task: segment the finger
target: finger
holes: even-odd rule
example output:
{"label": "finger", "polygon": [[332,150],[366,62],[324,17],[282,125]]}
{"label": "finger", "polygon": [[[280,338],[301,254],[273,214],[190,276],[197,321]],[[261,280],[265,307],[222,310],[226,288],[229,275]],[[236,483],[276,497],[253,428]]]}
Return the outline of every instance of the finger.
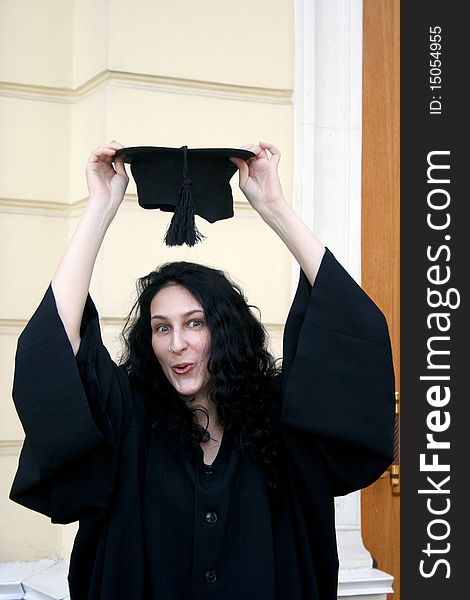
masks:
{"label": "finger", "polygon": [[[259,145],[257,145],[253,143],[250,143],[243,146],[242,145],[242,149],[247,150],[253,152],[257,157],[261,150],[262,151]],[[251,160],[255,157],[249,157],[251,158],[247,160]]]}
{"label": "finger", "polygon": [[105,145],[101,145],[96,148],[92,151],[92,155],[99,156],[113,156],[116,151],[124,147],[123,145],[115,140],[112,140],[109,144]]}
{"label": "finger", "polygon": [[246,161],[243,159],[235,157],[229,157],[229,160],[232,162],[239,168],[241,167],[241,163]]}
{"label": "finger", "polygon": [[104,157],[113,157],[117,150],[108,146],[99,146],[93,150],[91,154],[90,159],[95,162],[96,162],[103,158]]}
{"label": "finger", "polygon": [[281,154],[274,144],[271,144],[271,142],[260,142],[259,145],[266,150],[270,150],[268,151],[274,156],[281,156]]}
{"label": "finger", "polygon": [[128,175],[126,169],[123,156],[120,156],[115,159],[114,164],[114,168],[117,174],[122,176],[128,179]]}
{"label": "finger", "polygon": [[[119,142],[115,141],[117,140],[113,140],[110,142],[108,147],[112,148],[116,150],[116,152],[124,148],[125,148],[125,146]],[[125,167],[122,167],[124,168],[120,170],[120,174],[123,175],[127,176],[127,173]],[[112,161],[115,165],[119,157],[114,156],[113,160]],[[125,161],[123,156],[122,164],[124,165]]]}
{"label": "finger", "polygon": [[259,144],[265,151],[268,150],[271,155],[271,160],[273,160],[276,165],[278,165],[280,160],[281,160],[281,154],[274,144],[272,144],[269,142],[260,142]]}
{"label": "finger", "polygon": [[112,140],[108,145],[108,146],[117,150],[125,147],[124,146],[124,145],[119,142],[115,141],[117,140]]}
{"label": "finger", "polygon": [[234,157],[231,157],[230,160],[238,167],[239,175],[239,186],[242,187],[246,182],[248,178],[249,174],[249,169],[248,164],[246,160]]}
{"label": "finger", "polygon": [[267,155],[264,149],[263,149],[258,145],[254,144],[250,144],[246,149],[254,153],[256,157],[250,157],[250,161],[255,159],[256,158],[260,158],[267,157]]}

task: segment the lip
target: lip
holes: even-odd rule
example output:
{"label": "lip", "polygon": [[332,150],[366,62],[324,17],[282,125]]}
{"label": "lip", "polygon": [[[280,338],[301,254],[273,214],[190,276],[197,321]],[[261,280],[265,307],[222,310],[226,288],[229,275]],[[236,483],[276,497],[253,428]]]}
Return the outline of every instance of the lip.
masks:
{"label": "lip", "polygon": [[172,371],[178,375],[182,375],[187,373],[191,371],[195,366],[195,363],[183,362],[185,363],[179,363],[171,366]]}

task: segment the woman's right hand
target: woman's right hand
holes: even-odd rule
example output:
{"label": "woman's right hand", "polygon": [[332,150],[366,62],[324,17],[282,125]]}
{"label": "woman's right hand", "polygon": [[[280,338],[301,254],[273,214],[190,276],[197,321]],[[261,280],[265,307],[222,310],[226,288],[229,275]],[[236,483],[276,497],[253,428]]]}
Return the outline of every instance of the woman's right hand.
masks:
{"label": "woman's right hand", "polygon": [[101,146],[92,151],[86,169],[86,175],[90,198],[52,280],[52,287],[58,311],[74,353],[77,353],[80,343],[80,326],[94,265],[105,235],[123,199],[129,179],[127,175],[122,157],[113,161],[116,151],[124,146],[113,140],[110,144]]}
{"label": "woman's right hand", "polygon": [[124,164],[123,158],[118,156],[113,163],[114,156],[117,150],[124,147],[123,145],[114,140],[107,145],[100,146],[93,150],[88,161],[86,169],[86,176],[90,199],[93,201],[97,200],[105,203],[105,207],[117,211],[123,199],[129,180]]}

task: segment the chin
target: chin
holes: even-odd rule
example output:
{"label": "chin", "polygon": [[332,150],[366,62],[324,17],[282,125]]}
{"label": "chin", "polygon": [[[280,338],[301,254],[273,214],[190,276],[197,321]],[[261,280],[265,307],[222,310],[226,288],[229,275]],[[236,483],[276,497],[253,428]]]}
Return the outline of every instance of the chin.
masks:
{"label": "chin", "polygon": [[181,396],[187,398],[192,398],[196,396],[199,392],[199,388],[192,389],[190,388],[177,388],[175,387],[176,392]]}
{"label": "chin", "polygon": [[190,397],[194,397],[202,391],[204,386],[199,384],[195,384],[191,385],[191,384],[186,385],[176,384],[172,382],[172,384],[176,392],[181,396]]}

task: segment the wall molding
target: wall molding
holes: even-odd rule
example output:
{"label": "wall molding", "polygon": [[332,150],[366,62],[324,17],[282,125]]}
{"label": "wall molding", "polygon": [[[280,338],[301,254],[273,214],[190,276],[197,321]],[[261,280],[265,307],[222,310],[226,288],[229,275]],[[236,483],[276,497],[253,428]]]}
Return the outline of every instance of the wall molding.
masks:
{"label": "wall molding", "polygon": [[61,217],[67,217],[74,216],[83,210],[86,203],[85,198],[72,203],[58,202],[53,202],[36,199],[8,198],[0,198],[0,213],[19,214],[30,214],[36,216]]}
{"label": "wall molding", "polygon": [[[5,456],[18,456],[23,445],[23,439],[19,440],[0,440],[0,457]],[[0,598],[1,600],[1,595]]]}
{"label": "wall molding", "polygon": [[[84,209],[88,199],[84,198],[78,200],[70,203],[62,202],[52,202],[36,199],[6,198],[0,198],[0,213],[11,214],[54,217],[78,217]],[[235,216],[241,216],[245,217],[250,216],[255,217],[256,213],[246,200],[234,200],[233,204]],[[122,207],[128,210],[140,210],[138,203],[136,194],[126,194]]]}
{"label": "wall molding", "polygon": [[163,93],[173,93],[215,97],[217,98],[286,105],[292,104],[292,89],[268,88],[227,84],[209,81],[167,77],[114,70],[104,70],[75,88],[46,86],[0,81],[0,96],[29,100],[67,104],[75,104],[87,96],[106,86],[112,85],[125,86],[137,89],[150,89]]}
{"label": "wall molding", "polygon": [[26,325],[28,320],[24,319],[16,319],[0,318],[0,335],[19,335]]}

